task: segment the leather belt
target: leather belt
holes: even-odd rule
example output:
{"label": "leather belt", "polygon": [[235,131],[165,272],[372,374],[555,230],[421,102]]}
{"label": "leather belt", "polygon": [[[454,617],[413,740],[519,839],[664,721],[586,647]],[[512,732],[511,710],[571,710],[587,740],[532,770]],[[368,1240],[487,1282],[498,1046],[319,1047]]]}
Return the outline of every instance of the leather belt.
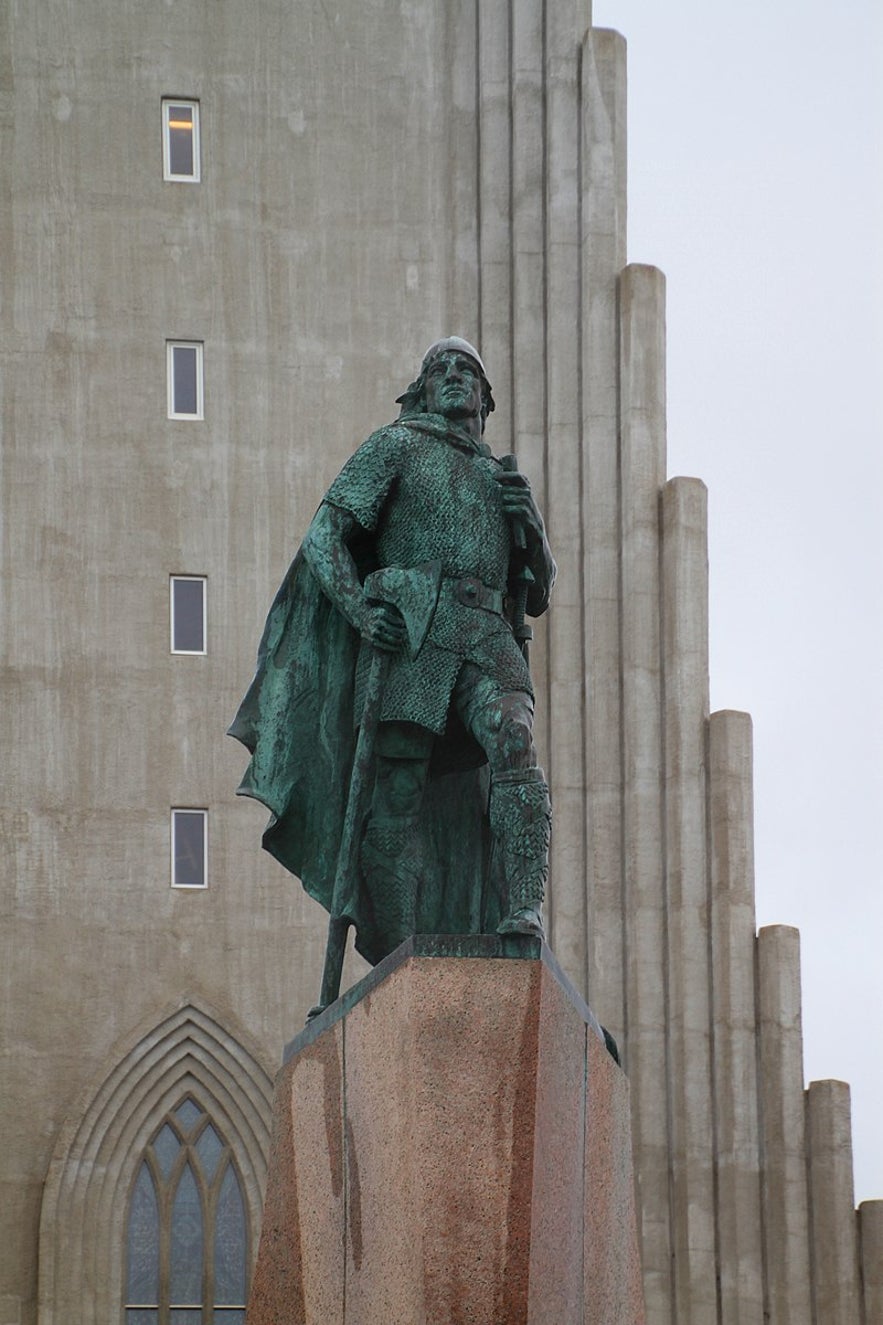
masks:
{"label": "leather belt", "polygon": [[486,586],[478,577],[470,576],[457,579],[446,577],[445,581],[450,587],[457,600],[465,606],[478,608],[502,615],[504,596],[503,591]]}

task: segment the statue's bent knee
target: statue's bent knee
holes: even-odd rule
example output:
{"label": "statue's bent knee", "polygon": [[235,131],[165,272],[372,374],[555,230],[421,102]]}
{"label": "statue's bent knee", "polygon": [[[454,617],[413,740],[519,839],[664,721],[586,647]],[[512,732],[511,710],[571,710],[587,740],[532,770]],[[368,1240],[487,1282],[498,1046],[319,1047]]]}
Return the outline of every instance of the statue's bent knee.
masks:
{"label": "statue's bent knee", "polygon": [[533,715],[525,705],[521,704],[511,708],[504,716],[497,738],[497,756],[496,767],[503,769],[526,769],[534,763],[534,750],[532,737]]}
{"label": "statue's bent knee", "polygon": [[497,696],[489,707],[474,720],[473,732],[483,748],[494,775],[513,770],[526,770],[535,764],[535,751],[533,743],[533,707],[529,696],[521,693],[510,693]]}

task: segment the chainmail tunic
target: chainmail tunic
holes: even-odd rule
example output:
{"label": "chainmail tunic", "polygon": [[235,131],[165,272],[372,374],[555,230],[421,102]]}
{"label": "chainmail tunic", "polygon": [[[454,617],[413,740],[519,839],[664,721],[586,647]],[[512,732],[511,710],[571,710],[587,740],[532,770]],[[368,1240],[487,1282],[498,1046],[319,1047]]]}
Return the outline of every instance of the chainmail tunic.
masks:
{"label": "chainmail tunic", "polygon": [[[476,577],[490,589],[505,592],[509,568],[510,525],[503,512],[501,487],[495,476],[501,466],[484,443],[479,443],[437,416],[426,415],[383,428],[368,438],[344,467],[326,495],[325,501],[348,512],[373,537],[378,565],[412,568],[428,561],[441,560],[444,580],[429,634],[415,661],[398,652],[391,660],[379,720],[413,722],[439,734],[445,731],[451,694],[463,662],[471,661],[506,690],[533,693],[528,669],[506,619],[496,611],[464,604],[457,596],[456,582],[463,577]],[[363,643],[357,673],[355,713],[359,718],[370,647]]]}

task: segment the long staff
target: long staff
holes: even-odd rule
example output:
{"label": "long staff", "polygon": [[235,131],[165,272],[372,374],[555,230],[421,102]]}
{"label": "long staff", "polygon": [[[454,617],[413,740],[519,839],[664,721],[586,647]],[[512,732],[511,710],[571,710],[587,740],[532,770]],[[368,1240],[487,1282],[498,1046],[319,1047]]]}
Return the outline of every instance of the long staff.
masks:
{"label": "long staff", "polygon": [[[530,586],[536,580],[527,563],[527,539],[523,521],[515,518],[512,522],[512,540],[517,551],[521,554],[518,559],[520,563],[515,579],[516,583],[511,624],[514,637],[518,643],[525,660],[529,665],[529,644],[533,637],[532,628],[525,622],[527,598]],[[501,457],[501,466],[505,472],[518,472],[517,458],[513,452]]]}
{"label": "long staff", "polygon": [[[356,912],[360,882],[358,865],[362,827],[373,789],[376,737],[382,698],[392,653],[375,646],[371,657],[332,891],[328,935],[319,1004],[309,1010],[308,1022],[338,998],[348,933]],[[431,562],[410,570],[394,567],[383,568],[367,576],[364,588],[369,601],[388,604],[398,611],[404,622],[408,652],[412,658],[416,657],[428,632],[438,597],[441,575],[441,562]]]}
{"label": "long staff", "polygon": [[357,741],[332,893],[332,901],[319,1004],[309,1010],[309,1021],[338,998],[348,934],[352,921],[350,912],[358,886],[357,861],[361,830],[373,784],[374,752],[380,706],[391,654],[375,647],[371,659],[359,732]]}

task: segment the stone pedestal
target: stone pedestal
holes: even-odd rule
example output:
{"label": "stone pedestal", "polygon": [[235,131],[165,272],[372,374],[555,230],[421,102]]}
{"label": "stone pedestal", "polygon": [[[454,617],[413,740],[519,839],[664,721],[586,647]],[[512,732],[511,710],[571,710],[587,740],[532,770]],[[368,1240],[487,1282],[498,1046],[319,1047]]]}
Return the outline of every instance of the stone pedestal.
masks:
{"label": "stone pedestal", "polygon": [[627,1080],[607,1050],[601,1030],[546,948],[534,940],[417,938],[409,940],[289,1045],[276,1087],[274,1140],[261,1240],[247,1319],[248,1325],[438,1325],[460,1322],[566,1325],[637,1325],[644,1317],[634,1211]]}

